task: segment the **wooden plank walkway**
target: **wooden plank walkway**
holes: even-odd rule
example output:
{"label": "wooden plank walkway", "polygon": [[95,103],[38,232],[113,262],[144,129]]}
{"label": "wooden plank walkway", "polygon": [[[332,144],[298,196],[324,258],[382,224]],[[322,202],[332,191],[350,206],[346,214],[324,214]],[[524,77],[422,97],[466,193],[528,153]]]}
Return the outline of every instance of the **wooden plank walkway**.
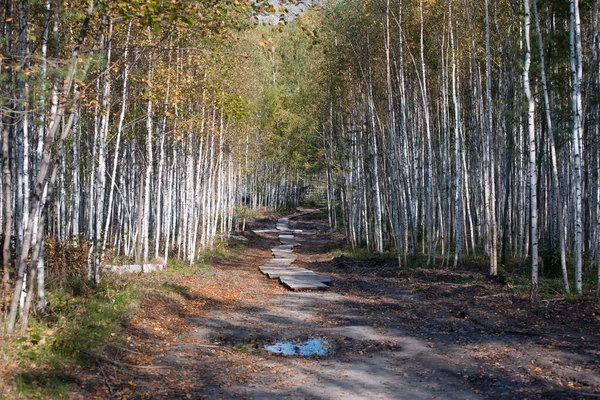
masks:
{"label": "wooden plank walkway", "polygon": [[[275,246],[271,251],[274,257],[258,269],[270,279],[278,279],[286,287],[293,291],[304,290],[327,290],[331,281],[330,277],[322,275],[317,275],[315,272],[305,268],[297,267],[292,265],[297,258],[293,252],[293,248],[300,245],[292,234],[299,231],[290,230],[288,224],[289,219],[286,217],[278,219],[276,226],[277,230],[273,232],[279,232],[279,240],[282,245]],[[271,230],[263,230],[259,232],[271,232]]]}

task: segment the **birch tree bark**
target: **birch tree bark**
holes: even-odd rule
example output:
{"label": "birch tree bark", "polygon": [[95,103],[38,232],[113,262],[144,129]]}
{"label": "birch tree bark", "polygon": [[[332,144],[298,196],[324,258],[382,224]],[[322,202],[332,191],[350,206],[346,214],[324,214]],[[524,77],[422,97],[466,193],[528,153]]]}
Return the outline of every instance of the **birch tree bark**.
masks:
{"label": "birch tree bark", "polygon": [[[14,330],[17,316],[20,294],[23,287],[27,263],[32,237],[32,226],[36,215],[40,207],[43,189],[49,178],[48,176],[52,146],[48,145],[54,142],[55,137],[60,127],[66,108],[66,101],[72,89],[77,68],[80,49],[87,35],[90,21],[94,8],[94,1],[90,0],[86,16],[79,33],[78,39],[72,52],[68,71],[61,87],[61,102],[58,98],[58,86],[55,82],[52,99],[53,106],[51,110],[49,126],[47,132],[46,141],[42,161],[30,204],[28,229],[25,231],[21,253],[17,254],[18,266],[13,295],[7,320],[7,332],[11,334]],[[69,131],[68,123],[58,138],[58,147],[60,148]]]}
{"label": "birch tree bark", "polygon": [[128,83],[130,65],[128,60],[129,52],[129,43],[131,32],[132,23],[130,22],[127,29],[127,34],[125,42],[125,48],[123,56],[124,62],[125,60],[123,75],[123,86],[121,100],[122,101],[117,131],[111,176],[111,184],[109,192],[107,216],[105,223],[100,256],[99,258],[100,264],[102,264],[107,245],[107,242],[110,230],[112,215],[114,191],[116,187],[117,171],[121,139],[127,103]]}
{"label": "birch tree bark", "polygon": [[153,150],[152,146],[153,124],[153,109],[152,74],[154,58],[152,54],[149,61],[148,74],[148,80],[147,84],[148,90],[147,96],[146,125],[146,164],[144,190],[144,200],[142,222],[142,228],[141,237],[143,249],[143,263],[148,263],[149,245],[149,236],[150,216],[151,212],[150,207],[150,191],[153,167]]}
{"label": "birch tree bark", "polygon": [[486,89],[487,111],[487,127],[486,148],[487,153],[486,164],[486,179],[485,186],[488,197],[486,200],[486,209],[488,217],[488,239],[490,247],[489,256],[490,254],[490,275],[494,276],[498,274],[497,259],[497,237],[496,214],[496,202],[494,172],[494,149],[492,108],[491,85],[492,76],[491,73],[491,53],[490,44],[489,9],[488,0],[485,1],[486,17]]}
{"label": "birch tree bark", "polygon": [[528,133],[529,173],[530,189],[530,212],[531,218],[530,222],[531,228],[531,285],[529,301],[536,304],[538,295],[538,220],[537,197],[537,177],[536,154],[535,113],[535,102],[530,88],[529,71],[531,63],[530,28],[530,11],[529,0],[524,0],[524,32],[525,54],[525,61],[523,73],[523,78],[524,88],[528,106],[528,117],[527,121]]}
{"label": "birch tree bark", "polygon": [[448,5],[449,9],[449,28],[451,49],[452,71],[452,95],[454,107],[455,127],[454,133],[455,159],[455,171],[456,177],[455,186],[455,217],[456,223],[454,268],[456,268],[459,262],[462,261],[462,256],[464,240],[463,199],[462,191],[463,187],[462,178],[461,133],[461,118],[457,93],[456,64],[456,51],[454,41],[452,14],[452,1],[450,0]]}
{"label": "birch tree bark", "polygon": [[572,155],[574,192],[574,220],[575,240],[573,258],[574,256],[575,276],[575,290],[578,294],[582,294],[582,270],[583,240],[583,202],[582,198],[583,194],[582,181],[582,145],[583,117],[581,102],[582,60],[581,31],[580,27],[579,4],[579,0],[570,0],[570,56],[572,95],[572,118],[573,122],[572,131]]}

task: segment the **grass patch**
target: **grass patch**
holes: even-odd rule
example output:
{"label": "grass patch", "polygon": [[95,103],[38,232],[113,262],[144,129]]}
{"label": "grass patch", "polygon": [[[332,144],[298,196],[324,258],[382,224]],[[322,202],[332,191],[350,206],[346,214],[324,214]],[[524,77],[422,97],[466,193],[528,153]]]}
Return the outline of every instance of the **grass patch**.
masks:
{"label": "grass patch", "polygon": [[345,257],[359,259],[396,259],[396,253],[388,250],[381,254],[377,253],[373,253],[366,248],[362,247],[357,247],[353,250],[351,246],[346,246],[341,248],[332,250],[330,253],[332,257]]}
{"label": "grass patch", "polygon": [[254,344],[250,343],[247,343],[243,344],[238,344],[234,346],[233,347],[233,351],[238,353],[245,354],[254,354],[257,350],[256,346]]}
{"label": "grass patch", "polygon": [[227,259],[236,257],[245,246],[245,244],[236,241],[232,241],[229,243],[222,241],[217,243],[210,249],[205,249],[200,252],[196,258],[196,266],[201,268],[210,266],[212,264],[221,262]]}
{"label": "grass patch", "polygon": [[3,354],[13,369],[12,382],[6,382],[6,386],[0,386],[5,392],[12,391],[10,398],[67,398],[78,382],[77,371],[95,361],[88,355],[94,353],[102,353],[106,342],[114,341],[119,330],[119,323],[131,315],[137,309],[140,292],[134,286],[120,279],[105,279],[101,284],[84,283],[71,279],[68,284],[47,288],[48,309],[46,314],[34,316],[26,333],[2,347]]}
{"label": "grass patch", "polygon": [[120,358],[122,354],[115,349],[128,347],[124,331],[136,317],[142,303],[154,307],[157,313],[165,313],[184,319],[190,312],[181,304],[194,298],[193,288],[186,285],[192,276],[202,276],[211,264],[233,256],[241,250],[242,245],[229,246],[225,243],[219,243],[214,249],[201,252],[194,264],[171,258],[166,269],[148,274],[105,275],[99,285],[87,280],[86,268],[71,268],[63,275],[57,273],[49,280],[46,292],[48,307],[44,314],[34,314],[30,320],[30,327],[24,335],[0,339],[0,393],[8,394],[6,398],[26,399],[69,398],[82,386],[82,376],[89,367],[95,368],[98,355]]}
{"label": "grass patch", "polygon": [[25,372],[20,374],[15,377],[16,388],[19,395],[28,399],[47,399],[48,397],[57,398],[68,398],[73,386],[80,382],[70,374],[58,371],[53,371],[46,373],[37,373]]}

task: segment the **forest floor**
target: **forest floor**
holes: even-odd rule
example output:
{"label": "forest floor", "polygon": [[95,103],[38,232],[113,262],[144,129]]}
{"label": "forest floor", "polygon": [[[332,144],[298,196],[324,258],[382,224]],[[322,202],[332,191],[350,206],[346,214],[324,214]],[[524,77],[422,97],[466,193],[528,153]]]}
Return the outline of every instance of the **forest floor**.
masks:
{"label": "forest floor", "polygon": [[[343,236],[328,230],[326,216],[312,214],[289,220],[290,228],[304,230],[294,235],[299,243],[297,265],[332,277],[332,290],[321,292],[291,292],[259,273],[258,266],[271,257],[269,249],[278,243],[276,233],[248,234],[249,241],[234,256],[219,260],[206,268],[125,277],[147,287],[165,290],[147,290],[134,314],[120,323],[119,333],[112,334],[115,344],[104,347],[105,353],[84,352],[88,365],[63,372],[75,389],[66,396],[74,398],[148,398],[359,399],[600,398],[600,305],[597,298],[575,299],[549,299],[534,307],[528,304],[526,294],[504,286],[486,276],[482,268],[443,270],[412,268],[400,273],[393,257],[363,258],[342,254]],[[301,357],[269,354],[263,346],[285,339],[302,341],[308,338],[324,338],[333,346],[333,355]],[[255,220],[250,229],[274,229],[276,217]],[[42,383],[50,371],[38,371],[27,379]]]}

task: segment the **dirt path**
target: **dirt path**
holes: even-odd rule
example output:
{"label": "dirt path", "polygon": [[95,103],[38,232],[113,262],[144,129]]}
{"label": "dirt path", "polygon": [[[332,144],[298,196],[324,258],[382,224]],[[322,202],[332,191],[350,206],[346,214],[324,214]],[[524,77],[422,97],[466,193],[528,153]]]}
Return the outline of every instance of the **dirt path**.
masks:
{"label": "dirt path", "polygon": [[[205,274],[186,278],[180,282],[186,301],[161,313],[180,313],[179,320],[166,325],[144,316],[145,309],[128,327],[138,355],[125,355],[130,361],[154,367],[128,370],[127,374],[112,374],[108,369],[87,384],[91,391],[102,392],[107,377],[111,384],[112,396],[116,398],[184,398],[411,399],[546,398],[581,398],[600,397],[598,317],[597,302],[572,303],[570,312],[559,302],[549,302],[545,308],[530,309],[518,299],[473,272],[416,270],[401,276],[390,260],[363,260],[339,257],[332,260],[329,251],[340,244],[343,237],[326,231],[326,220],[304,216],[290,221],[290,228],[304,230],[294,235],[299,243],[297,264],[331,276],[334,284],[329,292],[289,292],[260,274],[256,268],[270,257],[269,249],[277,242],[277,233],[259,233],[238,258],[213,268]],[[263,345],[286,339],[302,341],[309,338],[326,338],[333,346],[335,353],[324,357],[299,357],[268,354]],[[581,316],[591,313],[584,326],[568,327],[568,321],[550,318],[559,311],[563,318],[574,318],[573,306]],[[268,229],[276,223],[274,219],[257,221],[254,227]],[[148,324],[154,324],[166,332],[159,336]]]}

